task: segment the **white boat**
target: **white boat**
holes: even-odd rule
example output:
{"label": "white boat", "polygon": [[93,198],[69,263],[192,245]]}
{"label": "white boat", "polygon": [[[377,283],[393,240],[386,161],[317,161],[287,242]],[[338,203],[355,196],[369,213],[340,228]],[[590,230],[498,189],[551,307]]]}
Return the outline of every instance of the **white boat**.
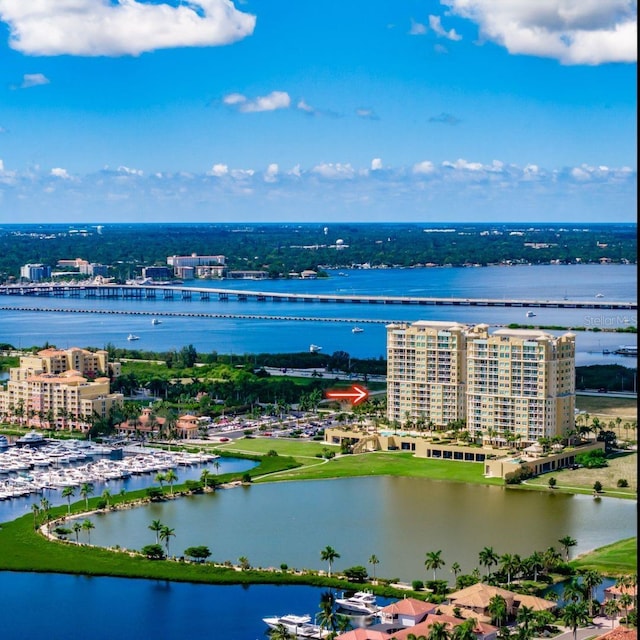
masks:
{"label": "white boat", "polygon": [[341,608],[347,611],[368,615],[372,615],[379,612],[380,608],[377,604],[376,597],[372,592],[366,591],[359,591],[346,598],[343,592],[342,598],[336,598],[335,603]]}
{"label": "white boat", "polygon": [[129,334],[127,338],[127,340],[132,341],[139,340],[139,336],[137,336],[133,334]]}
{"label": "white boat", "polygon": [[153,326],[154,325],[157,325],[161,323],[161,320],[157,319],[158,318],[153,318],[151,322]]}
{"label": "white boat", "polygon": [[356,326],[357,327],[352,328],[352,333],[360,333],[364,331],[364,329],[360,327]]}
{"label": "white boat", "polygon": [[534,317],[537,315],[532,311],[527,311],[526,313],[526,317]]}
{"label": "white boat", "polygon": [[603,298],[604,296],[604,294],[600,293],[598,293],[594,296],[597,298]]}
{"label": "white boat", "polygon": [[311,616],[307,615],[301,615],[288,614],[283,616],[273,616],[262,619],[272,630],[281,625],[285,627],[288,633],[292,634],[296,637],[321,639],[327,638],[330,632],[328,629],[324,629],[318,625],[311,623]]}
{"label": "white boat", "polygon": [[313,344],[312,343],[309,347],[309,351],[313,353],[319,352],[322,348],[323,347]]}

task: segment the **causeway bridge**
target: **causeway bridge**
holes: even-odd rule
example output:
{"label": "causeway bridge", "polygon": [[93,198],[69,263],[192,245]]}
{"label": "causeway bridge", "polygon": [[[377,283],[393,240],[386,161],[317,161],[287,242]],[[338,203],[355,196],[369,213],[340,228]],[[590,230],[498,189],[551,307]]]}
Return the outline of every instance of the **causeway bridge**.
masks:
{"label": "causeway bridge", "polygon": [[165,285],[85,284],[37,283],[36,284],[0,285],[0,296],[20,296],[99,299],[148,300],[196,300],[279,302],[410,305],[497,307],[509,307],[618,310],[626,311],[637,310],[637,301],[607,301],[600,298],[592,300],[547,300],[443,297],[389,296],[361,294],[330,294],[289,293],[218,288],[185,287]]}

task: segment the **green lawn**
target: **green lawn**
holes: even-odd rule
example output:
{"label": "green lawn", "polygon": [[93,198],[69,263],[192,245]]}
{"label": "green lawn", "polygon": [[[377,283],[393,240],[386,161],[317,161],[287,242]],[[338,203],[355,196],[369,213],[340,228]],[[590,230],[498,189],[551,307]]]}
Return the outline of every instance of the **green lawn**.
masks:
{"label": "green lawn", "polygon": [[610,575],[618,573],[625,574],[631,573],[637,571],[637,538],[629,538],[603,547],[582,555],[571,562],[572,566],[581,569],[592,569],[602,573]]}

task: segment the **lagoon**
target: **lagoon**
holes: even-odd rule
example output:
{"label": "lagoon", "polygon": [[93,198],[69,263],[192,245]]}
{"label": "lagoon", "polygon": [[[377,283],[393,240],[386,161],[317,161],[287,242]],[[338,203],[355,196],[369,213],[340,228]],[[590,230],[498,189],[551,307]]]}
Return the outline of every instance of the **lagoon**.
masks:
{"label": "lagoon", "polygon": [[222,490],[214,493],[147,505],[135,509],[92,516],[96,527],[91,533],[91,544],[139,549],[156,541],[148,526],[156,518],[176,531],[170,542],[171,554],[179,557],[188,546],[208,545],[212,552],[212,560],[237,562],[242,555],[255,567],[278,567],[283,563],[298,569],[327,569],[320,560],[320,551],[330,544],[341,556],[334,565],[337,570],[361,564],[371,570],[368,560],[373,553],[381,560],[375,574],[407,581],[430,579],[423,566],[426,552],[440,550],[446,564],[439,576],[448,580],[451,566],[456,561],[467,574],[478,566],[478,553],[484,546],[492,546],[498,554],[517,553],[523,557],[552,546],[560,550],[558,540],[568,534],[579,543],[572,550],[573,555],[636,535],[636,502],[612,499],[595,500],[590,496],[561,494],[413,478],[381,477],[361,477],[330,480],[261,484]]}

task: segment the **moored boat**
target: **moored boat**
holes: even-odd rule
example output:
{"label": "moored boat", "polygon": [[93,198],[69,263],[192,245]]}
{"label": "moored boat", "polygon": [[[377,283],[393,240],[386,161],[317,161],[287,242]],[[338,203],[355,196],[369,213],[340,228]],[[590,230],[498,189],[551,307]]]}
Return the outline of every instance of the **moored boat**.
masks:
{"label": "moored boat", "polygon": [[321,349],[322,351],[322,347],[314,344],[311,344],[309,348],[309,350],[311,353],[315,353],[320,351]]}
{"label": "moored boat", "polygon": [[376,597],[372,592],[366,591],[359,591],[348,597],[343,593],[342,597],[335,600],[336,604],[344,610],[367,615],[372,615],[379,612],[380,608],[377,604]]}
{"label": "moored boat", "polygon": [[139,340],[139,336],[133,334],[129,334],[127,338],[127,340],[132,341]]}
{"label": "moored boat", "polygon": [[324,629],[319,625],[311,623],[311,615],[301,615],[287,614],[283,616],[273,616],[262,619],[271,629],[276,629],[281,624],[288,632],[296,637],[318,639],[327,638],[330,632],[328,629]]}

